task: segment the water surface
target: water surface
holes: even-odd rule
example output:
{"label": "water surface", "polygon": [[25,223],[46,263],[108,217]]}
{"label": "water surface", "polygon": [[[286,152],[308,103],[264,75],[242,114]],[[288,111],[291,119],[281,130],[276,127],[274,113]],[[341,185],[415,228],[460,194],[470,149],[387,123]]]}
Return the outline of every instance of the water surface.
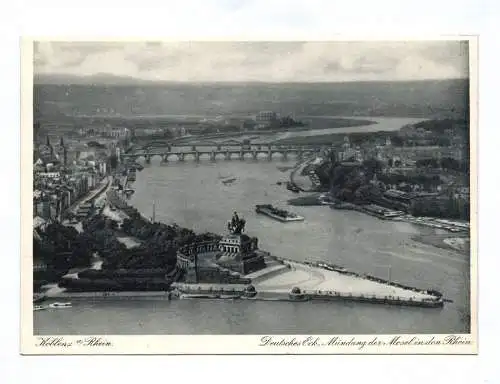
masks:
{"label": "water surface", "polygon": [[[469,256],[460,253],[414,242],[411,237],[428,229],[401,222],[383,221],[357,212],[332,210],[327,207],[289,207],[306,218],[305,222],[284,224],[254,213],[254,205],[264,202],[286,207],[286,200],[297,196],[275,182],[287,179],[288,174],[280,172],[276,167],[284,164],[277,161],[218,161],[215,165],[205,161],[198,164],[192,161],[162,165],[156,157],[137,177],[131,203],[149,217],[152,213],[152,203],[156,202],[156,219],[169,223],[176,223],[199,231],[224,232],[228,221],[235,210],[247,220],[247,234],[259,237],[259,247],[280,256],[299,261],[310,259],[322,259],[355,270],[387,278],[418,287],[439,289],[452,302],[439,309],[396,307],[356,303],[308,302],[304,303],[192,300],[169,301],[137,299],[74,299],[72,309],[42,311],[34,313],[35,334],[206,334],[327,333],[331,334],[390,333],[448,333],[469,332]],[[237,180],[231,185],[222,185],[220,177],[236,176]]]}

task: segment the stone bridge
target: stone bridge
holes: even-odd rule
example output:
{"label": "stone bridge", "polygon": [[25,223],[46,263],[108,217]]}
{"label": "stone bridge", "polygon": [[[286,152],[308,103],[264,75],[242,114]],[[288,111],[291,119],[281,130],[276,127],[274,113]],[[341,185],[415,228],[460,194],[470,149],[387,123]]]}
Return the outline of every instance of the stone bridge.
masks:
{"label": "stone bridge", "polygon": [[241,147],[237,149],[225,149],[199,150],[196,146],[192,146],[191,149],[182,149],[176,152],[171,149],[148,149],[131,153],[122,154],[122,159],[128,159],[137,160],[143,156],[147,164],[150,163],[152,158],[156,156],[161,157],[163,162],[167,162],[175,157],[178,161],[183,161],[189,158],[199,162],[202,157],[208,157],[211,162],[221,158],[225,160],[229,160],[236,159],[243,160],[247,158],[257,160],[260,155],[265,155],[270,162],[276,154],[282,155],[279,157],[286,160],[291,154],[297,158],[317,152],[316,149],[304,147],[275,147],[269,146],[266,148],[245,148]]}

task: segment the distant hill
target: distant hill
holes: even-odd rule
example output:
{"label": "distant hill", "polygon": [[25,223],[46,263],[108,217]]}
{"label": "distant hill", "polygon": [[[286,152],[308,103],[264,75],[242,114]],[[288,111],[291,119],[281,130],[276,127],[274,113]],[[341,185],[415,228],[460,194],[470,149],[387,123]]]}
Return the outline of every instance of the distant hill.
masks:
{"label": "distant hill", "polygon": [[100,74],[86,77],[55,75],[35,75],[34,98],[37,112],[43,115],[52,115],[57,112],[69,115],[80,115],[111,114],[123,116],[149,115],[153,116],[164,115],[210,116],[227,115],[253,115],[262,110],[272,110],[285,116],[290,114],[304,120],[309,116],[362,116],[369,117],[384,116],[389,117],[460,118],[469,112],[469,81],[464,79],[433,81],[321,83],[184,83],[146,82],[132,78]]}
{"label": "distant hill", "polygon": [[90,76],[80,76],[64,74],[34,74],[34,84],[47,85],[121,85],[138,85],[150,83],[150,82],[135,78],[104,73],[101,73]]}

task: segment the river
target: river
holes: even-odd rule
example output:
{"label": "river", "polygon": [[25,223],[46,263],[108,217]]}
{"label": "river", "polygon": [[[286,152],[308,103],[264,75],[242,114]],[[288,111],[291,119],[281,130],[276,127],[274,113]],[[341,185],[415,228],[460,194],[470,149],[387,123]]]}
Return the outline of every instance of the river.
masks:
{"label": "river", "polygon": [[[189,227],[199,231],[223,232],[234,210],[247,220],[246,233],[259,238],[259,247],[280,256],[299,261],[310,259],[327,260],[354,270],[387,278],[390,272],[392,280],[422,288],[433,288],[443,292],[445,297],[453,301],[438,309],[395,307],[357,303],[313,302],[300,303],[278,302],[188,300],[169,301],[137,299],[73,299],[73,308],[33,312],[35,334],[323,334],[456,333],[469,331],[470,264],[468,255],[414,242],[411,236],[432,230],[401,222],[382,221],[359,212],[331,210],[327,207],[291,207],[294,211],[306,217],[305,222],[284,224],[254,213],[254,204],[267,203],[285,206],[287,199],[298,196],[275,184],[279,180],[287,180],[289,174],[278,171],[279,161],[219,161],[213,165],[209,161],[161,164],[159,158],[153,158],[152,162],[139,172],[134,187],[136,191],[130,202],[146,215],[151,217],[154,200],[157,220]],[[220,178],[233,176],[238,179],[231,185],[222,184]]]}

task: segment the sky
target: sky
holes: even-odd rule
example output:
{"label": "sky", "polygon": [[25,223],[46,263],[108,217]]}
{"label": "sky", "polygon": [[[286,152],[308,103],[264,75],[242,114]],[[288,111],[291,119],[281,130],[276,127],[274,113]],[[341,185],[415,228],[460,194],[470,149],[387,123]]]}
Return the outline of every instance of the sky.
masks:
{"label": "sky", "polygon": [[49,74],[87,76],[105,74],[154,81],[208,82],[215,81],[314,82],[381,81],[393,81],[462,78],[468,78],[468,56],[467,43],[456,41],[404,41],[383,42],[379,41],[349,42],[287,42],[283,41],[267,42],[187,42],[44,42],[34,43],[34,73],[39,74]]}

